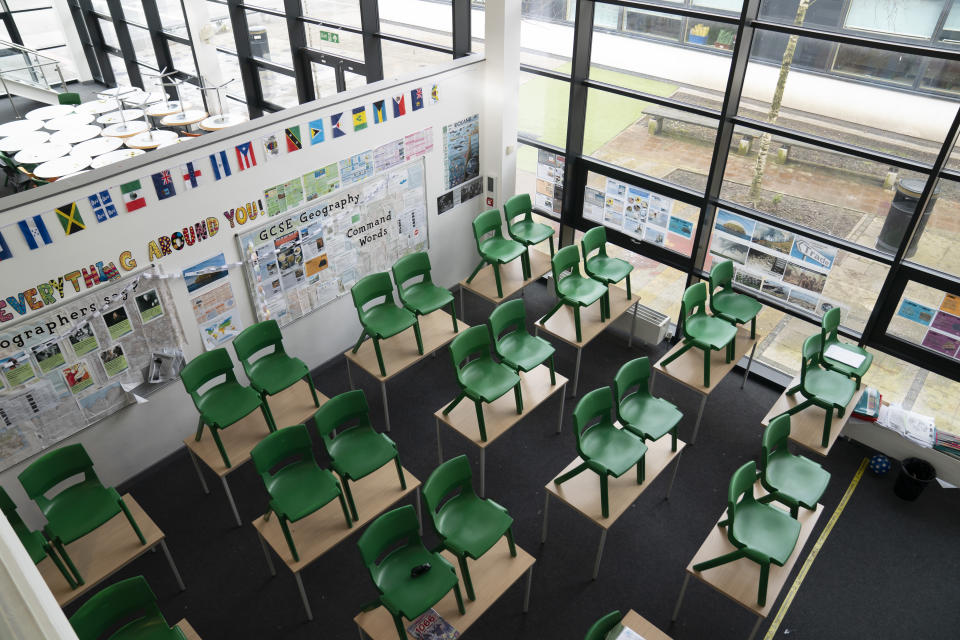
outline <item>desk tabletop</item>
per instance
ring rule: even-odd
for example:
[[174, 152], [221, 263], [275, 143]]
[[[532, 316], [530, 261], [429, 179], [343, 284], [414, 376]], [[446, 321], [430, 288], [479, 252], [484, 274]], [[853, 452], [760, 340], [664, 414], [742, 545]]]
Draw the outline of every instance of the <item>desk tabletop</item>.
[[206, 118], [199, 123], [199, 128], [209, 131], [215, 131], [242, 123], [247, 121], [247, 118], [239, 114], [232, 113], [215, 115]]
[[111, 124], [105, 127], [101, 133], [102, 136], [110, 136], [124, 138], [146, 131], [150, 128], [149, 124], [141, 120], [134, 120], [124, 123], [120, 122], [115, 124]]
[[92, 158], [70, 154], [38, 165], [34, 170], [34, 175], [43, 179], [53, 179], [58, 178], [76, 173], [90, 166]]
[[44, 124], [44, 128], [50, 131], [58, 131], [70, 129], [75, 129], [82, 126], [90, 124], [94, 118], [93, 114], [85, 113], [78, 113], [74, 112], [66, 115], [61, 116], [48, 120]]
[[[181, 102], [176, 100], [169, 100], [166, 102], [160, 101], [147, 107], [145, 111], [148, 116], [160, 117], [176, 113], [181, 111]], [[190, 105], [183, 105], [186, 107]]]
[[75, 144], [99, 137], [102, 131], [101, 127], [91, 124], [84, 124], [78, 126], [60, 129], [51, 135], [50, 142], [60, 143]]
[[61, 105], [50, 105], [34, 109], [26, 113], [25, 117], [30, 120], [39, 120], [43, 121], [52, 119], [67, 115], [75, 112], [74, 106], [70, 105]]
[[153, 129], [148, 131], [131, 136], [125, 139], [125, 146], [136, 149], [154, 149], [161, 145], [175, 141], [179, 137], [177, 133], [169, 130]]
[[531, 278], [527, 279], [523, 278], [521, 263], [519, 258], [500, 266], [501, 281], [503, 294], [503, 298], [497, 297], [497, 292], [493, 266], [489, 265], [484, 266], [470, 284], [465, 279], [460, 282], [460, 286], [494, 303], [501, 302], [550, 271], [551, 267], [549, 254], [532, 247], [529, 249], [531, 268]]
[[71, 153], [79, 155], [87, 155], [93, 157], [100, 156], [117, 149], [123, 145], [123, 138], [108, 136], [100, 136], [79, 143], [75, 145]]
[[208, 114], [205, 110], [193, 109], [164, 116], [161, 120], [162, 126], [182, 126], [196, 124], [207, 118]]
[[576, 340], [575, 322], [573, 309], [568, 305], [564, 305], [545, 323], [536, 322], [536, 325], [540, 330], [577, 348], [582, 348], [594, 339], [616, 319], [640, 300], [636, 294], [631, 299], [627, 299], [626, 290], [616, 286], [610, 286], [609, 290], [611, 317], [605, 322], [600, 321], [600, 301], [580, 309], [581, 321], [581, 342]]
[[763, 335], [758, 329], [755, 340], [751, 340], [749, 328], [739, 327], [735, 339], [735, 354], [730, 363], [726, 363], [726, 350], [711, 351], [710, 387], [703, 387], [703, 351], [696, 348], [691, 348], [679, 358], [665, 367], [660, 363], [682, 347], [682, 339], [654, 365], [654, 369], [669, 378], [697, 392], [707, 395], [721, 383], [724, 378], [736, 365], [738, 361], [763, 339]]
[[119, 149], [117, 150], [108, 152], [98, 156], [91, 161], [91, 166], [95, 169], [136, 156], [146, 153], [142, 150], [132, 149]]
[[122, 112], [118, 110], [106, 113], [96, 118], [97, 124], [108, 125], [137, 120], [143, 117], [144, 113], [142, 109], [123, 109]]
[[20, 164], [37, 164], [46, 162], [66, 155], [71, 152], [71, 144], [46, 142], [39, 144], [30, 146], [23, 149], [14, 156], [14, 160]]
[[631, 609], [622, 620], [623, 625], [639, 634], [646, 640], [672, 640], [669, 636], [640, 615], [635, 611]]
[[[842, 417], [838, 417], [834, 410], [828, 444], [826, 447], [822, 446], [823, 427], [826, 414], [824, 409], [815, 406], [811, 406], [790, 416], [790, 439], [822, 456], [827, 456], [839, 437], [851, 416], [854, 409], [862, 393], [862, 389], [855, 392], [846, 407]], [[794, 378], [762, 420], [763, 427], [767, 427], [772, 419], [803, 402], [804, 398], [800, 390], [792, 396], [787, 396], [786, 391], [798, 385], [800, 380], [799, 376]]]
[[43, 127], [43, 121], [38, 119], [19, 119], [0, 124], [0, 136], [7, 137], [19, 134], [38, 130]]
[[87, 113], [97, 115], [116, 110], [117, 104], [115, 99], [96, 99], [75, 106], [75, 111], [79, 113]]
[[0, 140], [0, 151], [7, 153], [14, 153], [25, 148], [42, 144], [50, 140], [51, 134], [45, 131], [27, 131], [13, 134]]

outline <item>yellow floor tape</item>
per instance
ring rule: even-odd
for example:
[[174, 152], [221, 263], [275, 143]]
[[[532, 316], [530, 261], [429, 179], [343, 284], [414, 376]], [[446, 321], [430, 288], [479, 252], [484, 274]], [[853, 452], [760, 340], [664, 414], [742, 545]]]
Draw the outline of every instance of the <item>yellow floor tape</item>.
[[766, 634], [763, 640], [772, 640], [775, 636], [784, 617], [809, 570], [826, 540], [847, 504], [869, 464], [869, 459], [863, 458], [859, 468], [852, 480], [836, 509], [807, 557], [800, 571], [788, 592]]

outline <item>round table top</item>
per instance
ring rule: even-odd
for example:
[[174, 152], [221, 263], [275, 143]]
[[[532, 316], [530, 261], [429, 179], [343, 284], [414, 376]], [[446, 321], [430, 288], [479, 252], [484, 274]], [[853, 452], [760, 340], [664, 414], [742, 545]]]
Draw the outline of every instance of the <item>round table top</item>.
[[44, 128], [51, 131], [60, 131], [66, 129], [73, 129], [81, 126], [90, 124], [94, 118], [94, 114], [74, 113], [69, 114], [45, 121]]
[[64, 143], [56, 143], [46, 142], [39, 144], [30, 146], [23, 149], [14, 156], [15, 163], [24, 164], [37, 164], [46, 162], [66, 155], [71, 152], [71, 145]]
[[28, 131], [3, 138], [0, 142], [0, 151], [7, 153], [11, 153], [19, 151], [27, 147], [38, 145], [46, 142], [50, 139], [51, 134], [45, 131]]
[[194, 139], [195, 138], [189, 137], [179, 137], [171, 141], [160, 144], [157, 148], [159, 149], [175, 145], [181, 143]]
[[137, 106], [150, 105], [163, 101], [164, 97], [163, 93], [156, 91], [148, 93], [145, 90], [137, 93], [122, 96], [121, 99], [125, 104]]
[[75, 106], [75, 111], [79, 113], [88, 113], [97, 115], [116, 110], [117, 107], [115, 99], [98, 99], [82, 103], [82, 104]]
[[99, 156], [117, 149], [123, 145], [123, 139], [119, 137], [104, 137], [100, 136], [80, 143], [75, 145], [71, 153], [78, 155], [87, 155], [93, 157]]
[[150, 128], [149, 125], [141, 120], [136, 120], [123, 123], [112, 124], [103, 129], [101, 136], [114, 136], [123, 138], [146, 131]]
[[142, 118], [144, 114], [143, 110], [139, 109], [124, 109], [121, 116], [121, 111], [115, 111], [101, 115], [97, 119], [97, 123], [107, 125], [119, 123], [126, 121], [136, 120]]
[[90, 166], [95, 169], [129, 158], [144, 154], [145, 151], [138, 149], [120, 149], [99, 156], [93, 159]]
[[91, 158], [86, 156], [68, 155], [43, 163], [36, 167], [33, 172], [36, 177], [45, 179], [58, 178], [75, 173], [87, 167], [91, 164]]
[[193, 110], [188, 110], [165, 116], [161, 120], [162, 126], [169, 126], [188, 125], [195, 124], [205, 119], [208, 115], [206, 111], [197, 109]]
[[48, 120], [74, 113], [75, 109], [73, 105], [58, 105], [60, 104], [41, 107], [30, 111], [26, 113], [25, 118], [32, 120]]
[[132, 92], [132, 90], [143, 91], [142, 89], [126, 85], [119, 85], [119, 86], [103, 90], [97, 94], [97, 98], [115, 98], [120, 93]]
[[62, 129], [52, 134], [50, 138], [51, 142], [74, 144], [89, 140], [100, 136], [102, 130], [101, 127], [91, 124], [85, 124], [75, 127]]
[[0, 137], [6, 137], [21, 133], [35, 131], [43, 127], [43, 120], [31, 120], [21, 119], [8, 122], [0, 125]]
[[214, 131], [229, 127], [247, 121], [247, 119], [241, 115], [232, 113], [224, 114], [211, 116], [201, 121], [199, 125], [200, 128], [209, 131]]
[[178, 139], [178, 135], [176, 132], [167, 130], [153, 130], [140, 133], [125, 139], [125, 146], [136, 149], [152, 149], [156, 148], [162, 144], [171, 142]]
[[[169, 115], [179, 112], [181, 109], [181, 102], [176, 100], [170, 100], [165, 103], [161, 101], [155, 104], [151, 104], [146, 110], [146, 114], [149, 116], [155, 116], [157, 117]], [[186, 103], [183, 108], [190, 107]]]

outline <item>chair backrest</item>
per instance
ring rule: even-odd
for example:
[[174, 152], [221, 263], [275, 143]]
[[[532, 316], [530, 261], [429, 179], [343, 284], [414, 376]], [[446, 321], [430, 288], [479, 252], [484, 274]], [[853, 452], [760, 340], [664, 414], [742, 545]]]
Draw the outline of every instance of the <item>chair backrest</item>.
[[716, 289], [732, 289], [732, 283], [734, 270], [732, 260], [726, 260], [715, 264], [711, 268], [709, 279], [709, 291], [712, 298]]
[[263, 349], [273, 346], [275, 352], [283, 353], [282, 335], [276, 320], [270, 319], [252, 325], [244, 329], [233, 339], [233, 347], [238, 359], [246, 369], [249, 365], [248, 359]]
[[473, 230], [478, 249], [479, 250], [484, 237], [489, 233], [493, 232], [495, 237], [502, 237], [502, 222], [499, 210], [495, 209], [490, 209], [478, 215], [473, 221]]
[[[551, 266], [554, 283], [554, 287], [559, 297], [559, 286], [561, 281], [567, 277], [572, 276], [579, 276], [580, 253], [577, 245], [569, 245], [556, 251], [555, 255], [551, 259]], [[570, 274], [562, 275], [569, 270]]]
[[526, 331], [526, 316], [524, 300], [520, 297], [500, 304], [492, 311], [488, 319], [488, 324], [492, 340], [496, 345], [503, 334], [519, 331]]
[[358, 539], [357, 544], [364, 562], [374, 579], [379, 575], [381, 566], [387, 563], [391, 556], [410, 546], [422, 545], [419, 534], [419, 525], [414, 507], [410, 504], [385, 513], [372, 522]]
[[438, 466], [430, 475], [423, 486], [423, 496], [428, 508], [431, 517], [435, 517], [446, 503], [445, 499], [453, 493], [458, 491], [462, 494], [474, 494], [472, 483], [472, 473], [469, 461], [466, 455], [460, 455], [445, 462]]
[[583, 640], [604, 640], [609, 632], [613, 630], [620, 622], [622, 618], [621, 614], [619, 610], [615, 610], [605, 615], [592, 624]]
[[217, 348], [198, 355], [185, 365], [180, 374], [181, 380], [186, 390], [191, 396], [196, 404], [200, 398], [199, 389], [206, 384], [222, 375], [226, 377], [226, 382], [236, 382], [233, 363], [225, 348]]
[[254, 462], [255, 468], [269, 488], [273, 476], [280, 472], [289, 464], [313, 458], [312, 444], [305, 424], [300, 424], [279, 429], [263, 438], [251, 451], [251, 456]]
[[4, 489], [0, 486], [0, 511], [8, 520], [12, 527], [16, 529], [18, 524], [22, 525], [24, 524], [20, 516], [17, 511], [17, 506]]
[[384, 302], [394, 303], [393, 295], [393, 285], [391, 281], [390, 276], [387, 272], [378, 272], [366, 276], [357, 281], [351, 289], [351, 293], [355, 306], [361, 315], [365, 306], [370, 302], [378, 298], [383, 297], [387, 298]]
[[805, 339], [802, 348], [801, 376], [800, 382], [802, 389], [806, 381], [807, 373], [809, 369], [815, 369], [820, 367], [820, 363], [822, 348], [822, 340], [821, 335], [815, 334]]
[[763, 432], [762, 441], [762, 450], [761, 454], [760, 467], [762, 471], [766, 471], [767, 465], [771, 455], [782, 447], [786, 447], [791, 428], [791, 422], [789, 414], [781, 414], [771, 420], [769, 424]]
[[580, 443], [582, 437], [589, 429], [605, 425], [612, 425], [611, 412], [612, 406], [612, 392], [609, 386], [605, 386], [586, 393], [577, 404], [573, 413], [573, 418], [578, 452], [583, 456]]
[[340, 431], [341, 427], [356, 420], [356, 426], [371, 426], [368, 404], [363, 390], [357, 389], [337, 395], [326, 402], [314, 413], [313, 422], [325, 446], [335, 438], [334, 432]]
[[113, 629], [121, 622], [128, 623], [138, 619], [155, 618], [162, 621], [167, 626], [157, 604], [156, 598], [143, 576], [135, 576], [106, 587], [95, 594], [80, 607], [68, 620], [80, 640], [100, 640], [105, 633]]
[[524, 216], [526, 221], [532, 220], [532, 207], [530, 195], [525, 193], [515, 195], [504, 203], [504, 216], [508, 225], [517, 217]]
[[460, 331], [450, 343], [450, 351], [454, 367], [459, 381], [460, 377], [461, 364], [467, 359], [477, 355], [490, 358], [490, 337], [489, 330], [486, 326], [477, 325]]
[[403, 292], [406, 290], [405, 283], [410, 280], [418, 276], [422, 276], [421, 282], [431, 283], [431, 266], [427, 252], [420, 251], [412, 253], [402, 257], [395, 262], [392, 267], [392, 272], [398, 291], [402, 297]]
[[97, 480], [96, 475], [93, 470], [93, 463], [83, 446], [79, 443], [64, 446], [46, 453], [32, 463], [17, 476], [29, 498], [35, 501], [43, 513], [53, 500], [45, 495], [48, 491], [65, 480], [78, 474], [84, 474], [86, 480]]
[[733, 474], [728, 488], [727, 535], [732, 544], [740, 548], [745, 546], [735, 538], [734, 527], [736, 512], [742, 506], [756, 501], [753, 492], [753, 486], [757, 478], [757, 470], [755, 461], [751, 460], [742, 466]]
[[644, 356], [630, 361], [621, 366], [614, 378], [614, 386], [617, 404], [619, 405], [632, 389], [636, 388], [636, 394], [649, 397], [649, 381], [651, 374], [651, 369], [649, 358]]
[[81, 98], [79, 93], [71, 92], [66, 92], [58, 94], [58, 101], [60, 105], [81, 105]]
[[587, 231], [582, 237], [581, 244], [584, 260], [587, 260], [592, 252], [599, 249], [599, 255], [606, 256], [606, 238], [605, 227], [601, 226], [595, 226]]
[[826, 345], [827, 341], [836, 340], [838, 336], [838, 331], [840, 324], [840, 320], [841, 312], [839, 307], [833, 307], [823, 314], [821, 325], [821, 331], [822, 345]]
[[687, 319], [694, 315], [706, 315], [707, 288], [705, 282], [697, 282], [686, 289], [682, 297], [681, 304], [681, 314], [680, 318], [684, 335], [689, 337]]

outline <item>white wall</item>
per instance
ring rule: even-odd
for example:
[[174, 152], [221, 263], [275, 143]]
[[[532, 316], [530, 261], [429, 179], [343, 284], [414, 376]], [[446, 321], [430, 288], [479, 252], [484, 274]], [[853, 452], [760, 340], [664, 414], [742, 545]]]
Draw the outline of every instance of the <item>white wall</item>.
[[[241, 136], [228, 129], [32, 191], [10, 196], [0, 201], [0, 225], [9, 225], [27, 216], [49, 211], [68, 202], [80, 200], [100, 189], [143, 177], [203, 157], [203, 169], [208, 169], [207, 155], [255, 139], [298, 123], [303, 130], [309, 120], [324, 115], [327, 141], [312, 148], [306, 135], [303, 150], [266, 163], [258, 158], [258, 166], [216, 183], [210, 179], [200, 187], [157, 203], [152, 186], [144, 182], [149, 206], [99, 225], [90, 216], [88, 229], [66, 238], [51, 214], [45, 217], [55, 245], [30, 252], [14, 226], [3, 230], [15, 258], [3, 264], [3, 297], [100, 260], [115, 260], [123, 250], [131, 250], [139, 266], [149, 265], [148, 242], [211, 216], [219, 218], [220, 230], [217, 236], [167, 256], [158, 262], [170, 274], [223, 251], [230, 262], [240, 260], [233, 232], [258, 226], [260, 219], [232, 231], [222, 211], [264, 196], [262, 189], [432, 125], [435, 149], [426, 156], [426, 183], [431, 260], [435, 282], [449, 287], [467, 275], [477, 262], [470, 224], [483, 202], [479, 197], [438, 216], [435, 199], [444, 192], [442, 126], [479, 112], [483, 103], [485, 62], [473, 56], [449, 63], [448, 71], [403, 82], [385, 81], [320, 101], [255, 120]], [[82, 442], [92, 457], [103, 482], [116, 485], [183, 446], [182, 440], [194, 432], [198, 413], [178, 381], [151, 396], [148, 404], [130, 406], [59, 444]], [[360, 328], [349, 294], [284, 329], [285, 347], [313, 368], [340, 354], [359, 336]], [[183, 280], [171, 280], [171, 287], [188, 342], [185, 354], [188, 360], [203, 349]], [[348, 110], [365, 103], [370, 124], [366, 130], [331, 140], [328, 114]], [[0, 473], [0, 483], [21, 507], [24, 518], [35, 527], [43, 521], [37, 510], [29, 505], [16, 477], [29, 460]], [[229, 274], [244, 327], [254, 321], [244, 276], [239, 268]], [[427, 104], [430, 85], [440, 84], [440, 103], [410, 112], [409, 90], [422, 86]], [[393, 120], [388, 100], [402, 88], [407, 93], [407, 115]], [[370, 102], [381, 99], [388, 101], [388, 122], [373, 125]], [[491, 152], [481, 147], [481, 160]], [[113, 189], [114, 200], [120, 198], [119, 189]]]

